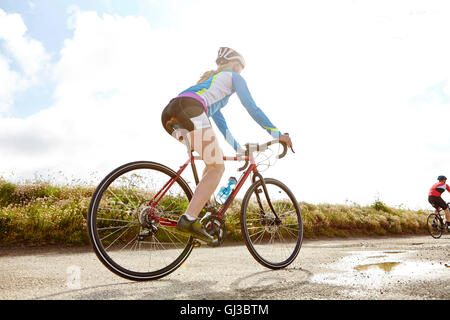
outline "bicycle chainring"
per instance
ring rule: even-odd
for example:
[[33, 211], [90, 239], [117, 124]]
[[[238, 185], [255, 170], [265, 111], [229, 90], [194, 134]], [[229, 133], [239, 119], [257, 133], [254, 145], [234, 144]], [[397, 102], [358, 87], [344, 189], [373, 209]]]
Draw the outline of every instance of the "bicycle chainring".
[[218, 241], [214, 241], [213, 243], [208, 243], [208, 246], [215, 247], [217, 247], [221, 245], [224, 241], [226, 236], [226, 232], [225, 221], [219, 217], [215, 215], [211, 215], [202, 220], [202, 224], [205, 230]]

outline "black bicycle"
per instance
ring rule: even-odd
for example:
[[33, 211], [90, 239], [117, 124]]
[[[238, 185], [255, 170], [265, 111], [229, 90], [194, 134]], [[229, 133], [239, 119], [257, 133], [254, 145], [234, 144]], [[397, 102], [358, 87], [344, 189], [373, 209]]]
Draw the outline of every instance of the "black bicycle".
[[[427, 227], [428, 231], [433, 238], [437, 239], [441, 237], [444, 232], [449, 231], [447, 228], [445, 221], [444, 223], [443, 215], [441, 215], [442, 209], [437, 207], [435, 212], [428, 215], [427, 220]], [[450, 206], [450, 202], [446, 204]]]

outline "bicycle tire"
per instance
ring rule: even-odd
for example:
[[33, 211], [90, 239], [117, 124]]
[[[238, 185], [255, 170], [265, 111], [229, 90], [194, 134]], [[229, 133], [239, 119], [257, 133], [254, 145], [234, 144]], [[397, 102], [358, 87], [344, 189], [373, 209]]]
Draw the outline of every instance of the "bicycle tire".
[[428, 215], [427, 220], [427, 228], [429, 233], [433, 238], [438, 239], [442, 236], [444, 226], [442, 225], [440, 217], [439, 218], [437, 213], [432, 213]]
[[[100, 238], [100, 233], [108, 229], [108, 227], [99, 227], [101, 221], [109, 221], [111, 224], [110, 230], [116, 228], [120, 230], [125, 228], [122, 234], [136, 225], [136, 231], [139, 223], [140, 212], [150, 207], [136, 208], [135, 213], [131, 213], [124, 209], [109, 207], [104, 209], [100, 206], [101, 202], [109, 204], [113, 202], [113, 205], [119, 204], [124, 206], [125, 197], [131, 201], [129, 203], [135, 205], [139, 200], [140, 193], [146, 194], [145, 190], [132, 191], [136, 194], [124, 192], [126, 196], [121, 198], [115, 194], [118, 190], [110, 191], [117, 199], [112, 196], [108, 200], [107, 195], [107, 191], [116, 181], [120, 181], [121, 177], [128, 177], [128, 173], [131, 178], [137, 180], [140, 178], [144, 181], [136, 172], [141, 171], [161, 175], [161, 179], [169, 180], [176, 177], [176, 172], [164, 165], [155, 162], [145, 161], [138, 161], [125, 164], [115, 169], [104, 178], [93, 193], [88, 210], [87, 221], [88, 234], [94, 251], [99, 260], [111, 271], [119, 276], [130, 280], [139, 281], [155, 280], [165, 276], [171, 273], [181, 266], [190, 254], [194, 246], [192, 236], [185, 235], [183, 236], [177, 235], [173, 237], [181, 243], [173, 245], [174, 249], [169, 249], [166, 251], [177, 257], [155, 270], [149, 269], [144, 271], [140, 270], [141, 266], [137, 262], [135, 269], [123, 265], [126, 259], [119, 259], [124, 252], [109, 250], [105, 246], [104, 239]], [[141, 248], [149, 245], [157, 253], [164, 254], [164, 245], [157, 238], [160, 231], [159, 237], [171, 238], [170, 233], [177, 231], [172, 226], [170, 231], [159, 226], [158, 232], [150, 237], [154, 242], [145, 242], [140, 240], [136, 240], [130, 248], [134, 258], [141, 260], [140, 254], [145, 252]], [[192, 191], [187, 183], [182, 177], [179, 177], [171, 188], [176, 185], [179, 189], [181, 195], [180, 199], [189, 202], [192, 197]], [[122, 216], [126, 215], [127, 219], [99, 218], [102, 210], [106, 212], [110, 215], [115, 212], [119, 212]], [[127, 223], [124, 227], [112, 225], [118, 221], [122, 223]], [[130, 242], [141, 237], [136, 235]], [[139, 232], [142, 232], [142, 226], [139, 224]], [[152, 258], [150, 251], [149, 264]], [[177, 212], [183, 213], [180, 208]], [[135, 245], [135, 254], [132, 250]], [[168, 201], [169, 208], [172, 204]], [[136, 203], [134, 203], [134, 197], [136, 197]], [[145, 199], [141, 204], [149, 200]], [[129, 243], [122, 248], [124, 250]], [[131, 230], [131, 235], [135, 230]], [[154, 192], [158, 190], [149, 190]], [[114, 242], [120, 242], [114, 239]], [[132, 188], [136, 188], [134, 184]], [[161, 184], [158, 188], [162, 188]], [[119, 233], [115, 231], [111, 233]], [[159, 261], [156, 257], [155, 261]]]
[[[249, 211], [252, 196], [261, 185], [261, 180], [258, 180], [251, 185], [243, 198], [240, 216], [241, 226], [241, 230], [246, 246], [255, 260], [264, 266], [273, 269], [278, 269], [285, 268], [296, 259], [301, 248], [303, 237], [303, 222], [300, 208], [295, 197], [288, 187], [281, 182], [271, 178], [264, 178], [264, 182], [269, 193], [273, 189], [279, 189], [285, 193], [288, 199], [282, 200], [271, 199], [272, 204], [280, 217], [282, 213], [280, 205], [287, 206], [291, 205], [294, 213], [289, 217], [295, 220], [291, 227], [285, 223], [290, 222], [288, 218], [283, 222], [283, 226], [276, 226], [269, 216], [273, 215], [269, 208], [263, 217], [259, 208], [253, 209], [259, 213]], [[270, 256], [275, 256], [284, 251], [288, 254], [275, 262]], [[270, 246], [274, 254], [267, 254], [262, 252]], [[264, 196], [260, 197], [267, 200], [265, 193], [261, 191], [256, 192]], [[262, 241], [269, 236], [269, 244], [263, 244]], [[264, 230], [254, 232], [258, 226], [259, 222], [262, 225], [259, 228]], [[288, 236], [291, 235], [290, 239], [285, 239], [283, 233]], [[279, 243], [275, 243], [277, 235], [280, 239]], [[283, 204], [284, 200], [289, 200], [290, 204], [286, 202]], [[287, 248], [280, 250], [284, 244]], [[260, 240], [261, 244], [257, 244], [258, 240]], [[265, 204], [267, 209], [268, 203]]]

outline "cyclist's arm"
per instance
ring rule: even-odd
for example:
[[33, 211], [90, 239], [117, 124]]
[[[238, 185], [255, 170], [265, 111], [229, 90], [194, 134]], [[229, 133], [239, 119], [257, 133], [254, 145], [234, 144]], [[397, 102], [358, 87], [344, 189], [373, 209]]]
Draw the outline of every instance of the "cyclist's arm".
[[241, 102], [253, 119], [263, 128], [270, 134], [275, 138], [279, 138], [281, 134], [277, 127], [274, 125], [272, 123], [262, 111], [262, 110], [258, 108], [251, 95], [249, 91], [245, 80], [238, 74], [233, 72], [232, 80], [234, 89], [238, 96]]
[[212, 116], [212, 117], [218, 128], [225, 138], [226, 141], [233, 147], [235, 151], [239, 152], [242, 149], [238, 142], [235, 140], [230, 131], [225, 120], [225, 119], [219, 109]]
[[448, 184], [446, 184], [446, 189], [450, 194], [450, 188]]

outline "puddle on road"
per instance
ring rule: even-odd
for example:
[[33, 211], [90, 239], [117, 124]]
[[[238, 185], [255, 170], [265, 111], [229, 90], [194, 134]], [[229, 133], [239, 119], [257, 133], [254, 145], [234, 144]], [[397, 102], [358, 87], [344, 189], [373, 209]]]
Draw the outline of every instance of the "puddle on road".
[[408, 256], [408, 251], [354, 251], [348, 253], [349, 255], [328, 266], [331, 272], [316, 274], [311, 278], [312, 282], [334, 285], [364, 288], [380, 288], [386, 285], [396, 284], [400, 281], [408, 282], [412, 279], [421, 280], [440, 279], [450, 266], [434, 261], [411, 261]]
[[[382, 253], [386, 254], [397, 254], [404, 253], [404, 251], [386, 251]], [[366, 258], [384, 258], [388, 256], [385, 255], [377, 255], [373, 256], [369, 256]]]
[[394, 268], [399, 265], [400, 265], [400, 262], [385, 262], [381, 263], [369, 264], [359, 265], [353, 268], [358, 271], [365, 271], [371, 269], [380, 269], [386, 272], [391, 272], [393, 268]]

